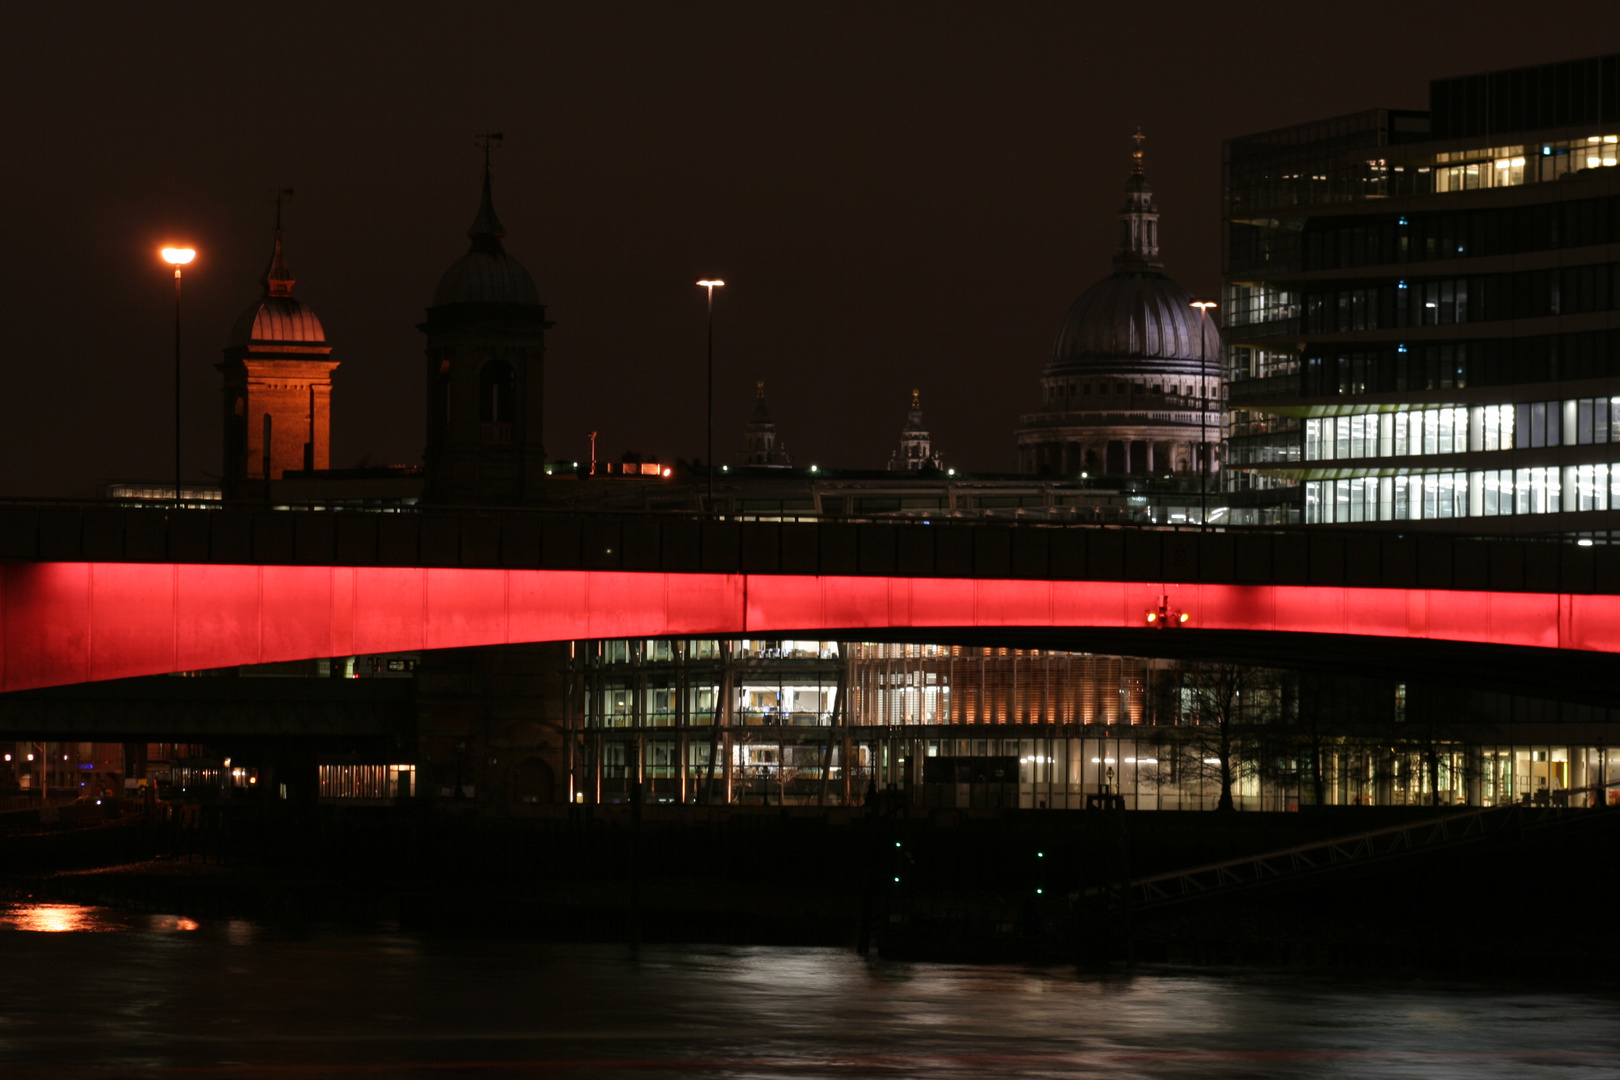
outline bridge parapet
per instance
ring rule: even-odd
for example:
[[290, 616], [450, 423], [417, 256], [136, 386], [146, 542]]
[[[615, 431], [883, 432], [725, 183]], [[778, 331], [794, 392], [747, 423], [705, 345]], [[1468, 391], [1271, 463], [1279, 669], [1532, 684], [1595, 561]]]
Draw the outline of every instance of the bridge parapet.
[[587, 513], [516, 509], [415, 509], [405, 512], [123, 508], [101, 504], [15, 504], [0, 507], [0, 561], [610, 570], [689, 573], [788, 574], [1338, 586], [1620, 595], [1620, 549], [1511, 539], [1472, 540], [1444, 536], [1229, 529], [1217, 532], [1037, 523], [845, 520], [720, 520], [676, 513]]

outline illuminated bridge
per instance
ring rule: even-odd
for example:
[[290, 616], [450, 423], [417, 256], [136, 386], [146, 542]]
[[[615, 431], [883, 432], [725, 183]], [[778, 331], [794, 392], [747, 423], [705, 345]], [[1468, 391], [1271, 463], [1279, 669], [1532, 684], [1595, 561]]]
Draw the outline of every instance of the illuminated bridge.
[[713, 520], [684, 515], [440, 509], [403, 512], [120, 509], [104, 505], [16, 504], [0, 507], [0, 688], [11, 690], [320, 657], [586, 638], [702, 635], [951, 640], [1157, 655], [1206, 655], [1284, 663], [1344, 663], [1363, 671], [1414, 667], [1546, 688], [1549, 678], [1589, 683], [1620, 673], [1620, 550], [1552, 543], [1307, 532], [1191, 532], [1002, 523]]

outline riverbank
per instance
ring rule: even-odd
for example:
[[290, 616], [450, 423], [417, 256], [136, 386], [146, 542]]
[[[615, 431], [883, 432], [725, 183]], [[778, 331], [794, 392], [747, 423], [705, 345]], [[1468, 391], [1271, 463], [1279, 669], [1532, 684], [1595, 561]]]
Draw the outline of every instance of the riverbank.
[[[1433, 811], [1258, 815], [1001, 812], [898, 815], [648, 808], [638, 826], [623, 810], [496, 821], [449, 813], [321, 814], [293, 823], [221, 815], [212, 829], [183, 829], [136, 820], [89, 829], [0, 839], [12, 894], [155, 913], [246, 919], [266, 926], [383, 926], [436, 935], [495, 936], [557, 942], [719, 943], [867, 948], [885, 957], [940, 961], [1066, 963], [1103, 969], [1136, 963], [1277, 964], [1345, 970], [1403, 970], [1476, 975], [1493, 969], [1553, 965], [1572, 977], [1611, 982], [1620, 966], [1620, 941], [1606, 913], [1620, 856], [1609, 811], [1567, 811], [1570, 829], [1495, 837], [1478, 845], [1414, 855], [1369, 868], [1197, 899], [1158, 910], [1108, 910], [1087, 898], [1110, 882], [1277, 850], [1432, 816]], [[1532, 931], [1555, 917], [1560, 934]]]

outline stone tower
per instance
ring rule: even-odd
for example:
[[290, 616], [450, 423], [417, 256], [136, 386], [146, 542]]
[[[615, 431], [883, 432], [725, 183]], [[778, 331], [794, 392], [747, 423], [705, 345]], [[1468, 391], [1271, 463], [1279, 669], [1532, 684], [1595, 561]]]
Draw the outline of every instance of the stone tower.
[[226, 499], [257, 499], [266, 496], [268, 482], [282, 478], [287, 471], [329, 469], [331, 373], [337, 367], [321, 323], [309, 307], [292, 295], [295, 281], [284, 258], [279, 206], [273, 251], [262, 281], [263, 296], [237, 320], [218, 366], [224, 377], [224, 456], [223, 487]]
[[493, 207], [490, 171], [486, 155], [481, 202], [470, 229], [471, 250], [448, 269], [439, 282], [421, 329], [426, 335], [427, 418], [426, 431], [427, 499], [436, 502], [513, 502], [537, 497], [545, 480], [543, 363], [545, 331], [550, 328], [533, 281], [524, 267], [503, 249], [504, 230]]

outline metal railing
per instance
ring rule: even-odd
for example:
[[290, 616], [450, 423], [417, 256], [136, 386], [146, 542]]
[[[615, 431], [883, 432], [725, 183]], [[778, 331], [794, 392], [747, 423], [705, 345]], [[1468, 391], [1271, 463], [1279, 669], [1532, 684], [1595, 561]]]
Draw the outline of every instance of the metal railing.
[[[1140, 911], [1302, 879], [1311, 876], [1365, 866], [1431, 850], [1456, 847], [1497, 837], [1510, 830], [1521, 831], [1575, 820], [1570, 809], [1518, 802], [1441, 816], [1203, 866], [1095, 887], [1070, 897], [1094, 907]], [[1567, 790], [1571, 793], [1604, 793], [1618, 782]]]

